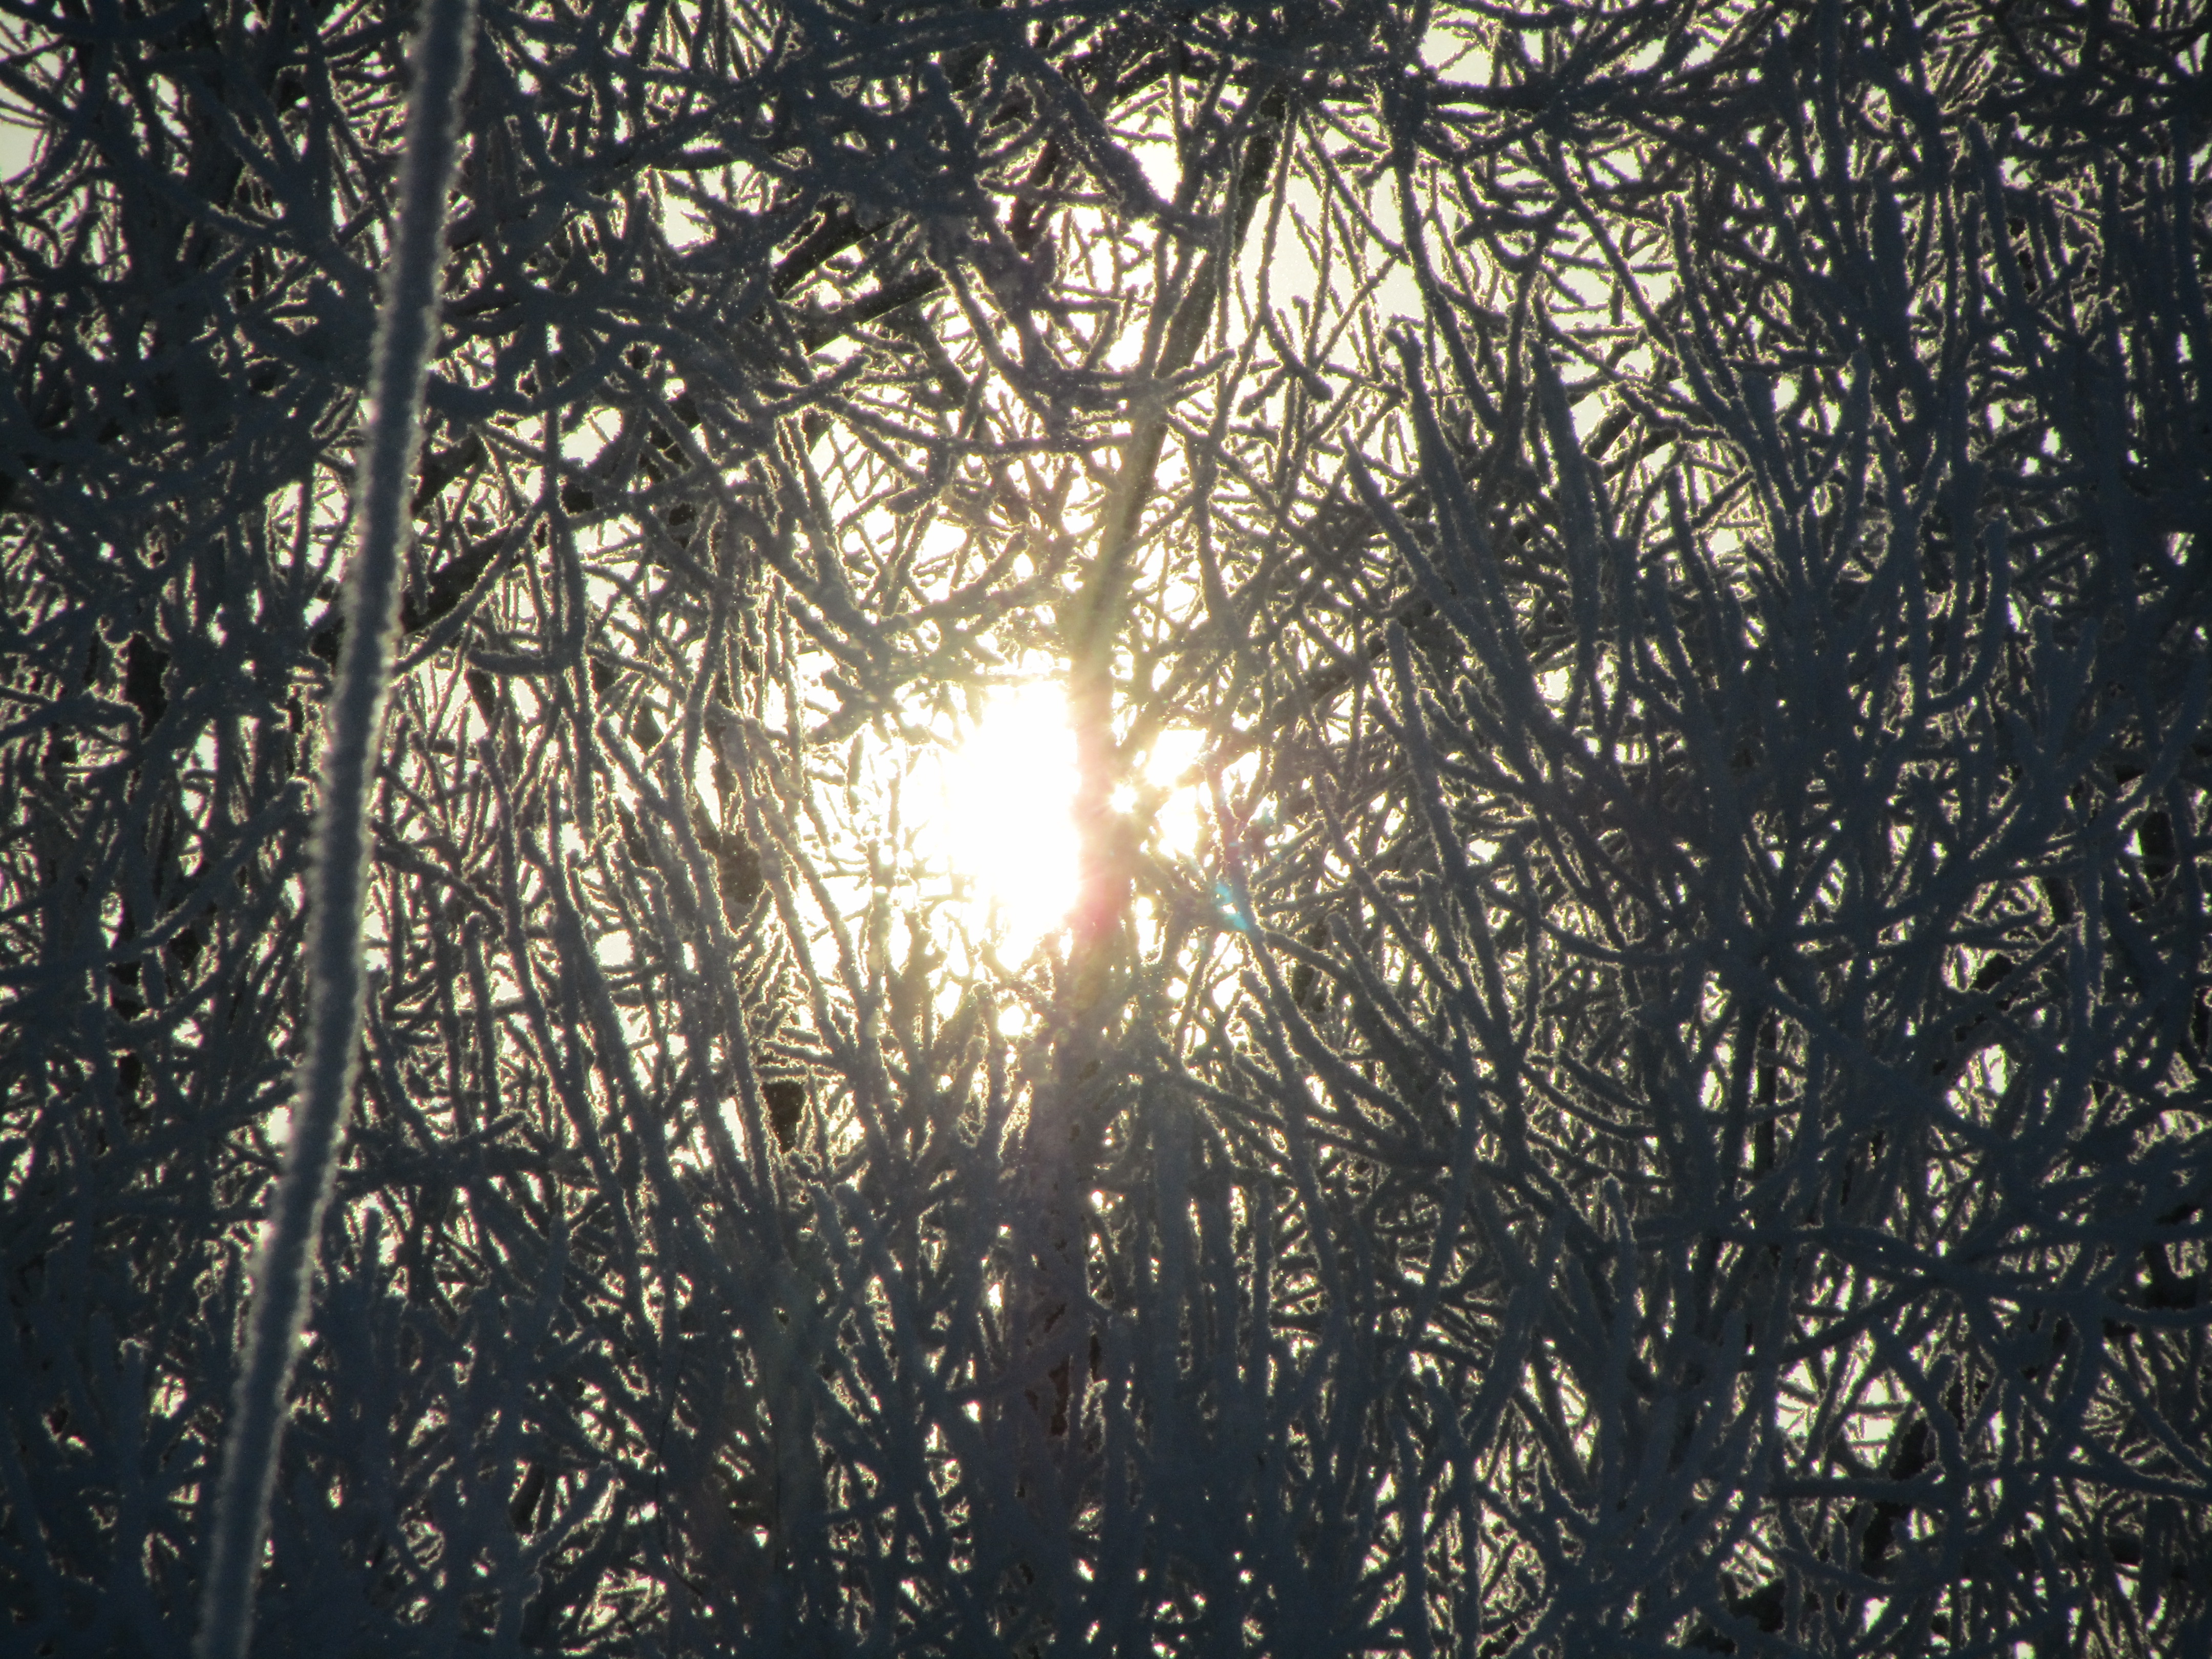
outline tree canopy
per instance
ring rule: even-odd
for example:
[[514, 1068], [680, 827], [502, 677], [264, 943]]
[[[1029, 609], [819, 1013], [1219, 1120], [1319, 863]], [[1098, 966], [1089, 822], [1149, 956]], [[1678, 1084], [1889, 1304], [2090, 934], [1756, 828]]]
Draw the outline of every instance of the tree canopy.
[[[370, 837], [367, 1024], [253, 1609], [257, 1655], [512, 1650], [586, 1654], [2183, 1654], [2212, 1645], [2212, 375], [2204, 32], [2192, 6], [1297, 0], [1285, 5], [478, 0]], [[307, 1012], [308, 856], [377, 308], [394, 234], [413, 6], [10, 0], [0, 97], [39, 137], [0, 203], [0, 1617], [27, 1654], [184, 1653], [191, 1644], [261, 1222], [284, 1150]], [[1074, 866], [1041, 939], [993, 920], [987, 819], [1068, 823]], [[959, 771], [975, 728], [1044, 698], [1068, 771]]]

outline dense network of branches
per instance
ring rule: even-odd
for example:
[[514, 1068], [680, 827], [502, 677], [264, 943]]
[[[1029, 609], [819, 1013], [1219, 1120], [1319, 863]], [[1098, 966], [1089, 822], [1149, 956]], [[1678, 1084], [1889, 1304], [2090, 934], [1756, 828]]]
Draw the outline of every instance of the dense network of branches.
[[[254, 1641], [262, 1655], [520, 1650], [602, 1654], [2185, 1654], [2212, 1646], [2212, 332], [2202, 25], [2189, 5], [1397, 4], [483, 3], [374, 832], [371, 994], [360, 1086], [283, 1458]], [[0, 98], [42, 128], [33, 165], [0, 191], [0, 1631], [26, 1654], [185, 1651], [240, 1343], [248, 1255], [281, 1151], [302, 1017], [307, 831], [405, 87], [404, 6], [10, 0]], [[993, 953], [916, 833], [901, 779], [1001, 684], [1064, 683], [1079, 738], [1084, 878], [1066, 931], [1025, 962]], [[1200, 845], [1171, 845], [1137, 760], [1169, 731], [1203, 733]]]

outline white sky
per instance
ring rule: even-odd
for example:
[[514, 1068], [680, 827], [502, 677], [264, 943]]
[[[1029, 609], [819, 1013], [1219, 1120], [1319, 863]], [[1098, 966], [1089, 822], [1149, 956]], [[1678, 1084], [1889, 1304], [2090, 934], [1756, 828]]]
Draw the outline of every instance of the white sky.
[[[29, 163], [34, 149], [38, 128], [21, 115], [4, 92], [0, 92], [0, 179], [10, 179]], [[21, 40], [21, 25], [12, 18], [0, 17], [0, 54], [20, 49]]]

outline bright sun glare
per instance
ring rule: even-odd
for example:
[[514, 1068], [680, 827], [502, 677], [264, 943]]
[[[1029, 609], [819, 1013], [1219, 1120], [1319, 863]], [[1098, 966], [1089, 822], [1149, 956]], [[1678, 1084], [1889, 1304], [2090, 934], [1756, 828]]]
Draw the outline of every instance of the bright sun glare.
[[[1071, 809], [1077, 785], [1076, 752], [1062, 686], [1041, 682], [994, 693], [966, 739], [923, 768], [916, 827], [926, 858], [949, 869], [970, 898], [971, 927], [994, 938], [1006, 961], [1018, 962], [1060, 925], [1078, 891], [1079, 845]], [[1170, 730], [1156, 739], [1138, 769], [1146, 793], [1158, 797], [1152, 821], [1153, 845], [1167, 857], [1187, 858], [1195, 851], [1199, 836], [1198, 792], [1182, 782], [1205, 744], [1201, 733]], [[1125, 811], [1136, 803], [1131, 792], [1115, 803]]]

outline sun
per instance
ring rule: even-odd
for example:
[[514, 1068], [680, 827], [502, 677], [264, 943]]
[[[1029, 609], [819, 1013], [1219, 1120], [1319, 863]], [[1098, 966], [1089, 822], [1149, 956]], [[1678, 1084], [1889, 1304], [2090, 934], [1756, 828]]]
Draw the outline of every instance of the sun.
[[1076, 748], [1064, 693], [1055, 683], [1043, 682], [994, 690], [984, 702], [979, 720], [956, 748], [937, 758], [934, 798], [920, 828], [969, 901], [971, 923], [1013, 960], [1026, 957], [1042, 938], [1059, 927], [1076, 890], [1080, 849], [1071, 810], [1077, 786]]
[[[1051, 678], [993, 690], [982, 702], [977, 720], [957, 744], [930, 756], [916, 770], [908, 799], [923, 858], [951, 875], [955, 894], [966, 899], [966, 920], [975, 937], [989, 939], [1005, 961], [1019, 962], [1062, 925], [1079, 890], [1080, 848], [1072, 810], [1078, 786], [1077, 754], [1064, 685]], [[1160, 733], [1136, 759], [1133, 785], [1116, 793], [1115, 807], [1146, 811], [1147, 839], [1164, 857], [1188, 858], [1199, 837], [1198, 792], [1185, 780], [1205, 742], [1199, 733], [1171, 730]]]

